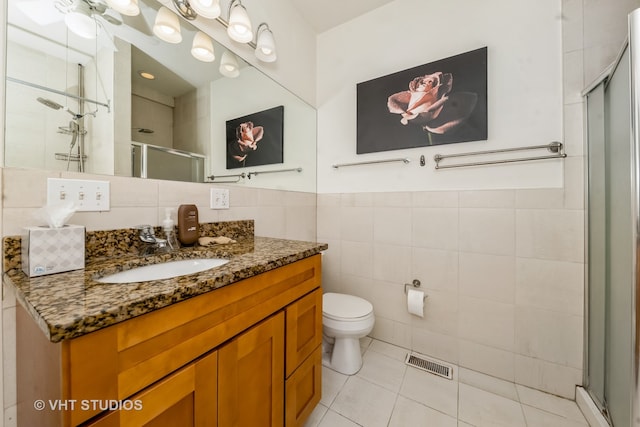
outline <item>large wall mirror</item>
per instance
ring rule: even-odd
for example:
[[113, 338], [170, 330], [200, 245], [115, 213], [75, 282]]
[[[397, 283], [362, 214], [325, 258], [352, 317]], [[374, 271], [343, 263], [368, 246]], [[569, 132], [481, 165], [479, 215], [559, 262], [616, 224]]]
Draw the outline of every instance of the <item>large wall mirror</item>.
[[[197, 29], [187, 20], [180, 18], [182, 41], [176, 44], [164, 42], [154, 35], [153, 27], [160, 4], [157, 0], [139, 0], [140, 14], [133, 17], [122, 15], [108, 8], [104, 0], [13, 0], [8, 2], [5, 161], [5, 166], [200, 182], [216, 182], [297, 191], [316, 192], [316, 110], [231, 51], [214, 41], [214, 62], [202, 62], [192, 57], [191, 48]], [[282, 160], [254, 166], [227, 163], [232, 143], [227, 123], [245, 117], [262, 117], [259, 113], [283, 106], [279, 130], [282, 143]], [[87, 31], [97, 32], [97, 38], [86, 38], [69, 29], [70, 12], [81, 13]], [[238, 71], [221, 72], [221, 60], [238, 63]], [[258, 140], [256, 153], [262, 148]]]

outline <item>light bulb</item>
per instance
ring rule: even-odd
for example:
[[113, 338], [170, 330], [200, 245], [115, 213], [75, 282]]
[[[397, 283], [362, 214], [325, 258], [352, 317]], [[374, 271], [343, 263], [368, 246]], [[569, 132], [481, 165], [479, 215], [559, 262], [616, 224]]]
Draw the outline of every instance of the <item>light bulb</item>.
[[77, 11], [73, 11], [66, 14], [64, 18], [65, 23], [72, 32], [81, 37], [89, 39], [95, 39], [97, 34], [97, 24], [91, 17], [84, 13]]
[[182, 42], [182, 37], [180, 31], [180, 24], [177, 16], [167, 8], [163, 6], [161, 6], [157, 13], [153, 29], [153, 33], [162, 40], [167, 42], [176, 44]]
[[277, 56], [275, 46], [275, 42], [273, 34], [267, 25], [263, 23], [258, 27], [255, 54], [258, 59], [264, 62], [274, 62]]
[[209, 19], [214, 19], [220, 16], [221, 10], [219, 0], [190, 0], [189, 3], [192, 8], [197, 14]]
[[253, 35], [251, 23], [246, 10], [242, 4], [239, 1], [233, 5], [230, 12], [229, 21], [227, 32], [230, 38], [238, 42], [247, 43], [253, 39]]
[[204, 32], [198, 31], [194, 37], [191, 52], [194, 57], [199, 60], [205, 62], [213, 62], [215, 58], [212, 41]]
[[140, 12], [138, 4], [138, 0], [106, 0], [109, 7], [124, 15], [131, 16], [137, 16]]

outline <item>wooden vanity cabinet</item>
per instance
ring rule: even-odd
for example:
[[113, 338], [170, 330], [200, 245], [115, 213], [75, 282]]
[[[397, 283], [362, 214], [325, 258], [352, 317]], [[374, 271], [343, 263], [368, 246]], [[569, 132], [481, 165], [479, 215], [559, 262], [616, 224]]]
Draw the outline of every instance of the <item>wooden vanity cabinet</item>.
[[[123, 426], [295, 426], [303, 423], [320, 399], [322, 319], [321, 257], [316, 255], [149, 313], [76, 338], [53, 344], [40, 332], [31, 317], [19, 306], [17, 320], [18, 425], [23, 426], [69, 426], [88, 425], [102, 427]], [[82, 408], [80, 402], [90, 400], [142, 403], [141, 409], [126, 408], [109, 411]], [[37, 399], [76, 401], [77, 405], [59, 410], [33, 410]]]

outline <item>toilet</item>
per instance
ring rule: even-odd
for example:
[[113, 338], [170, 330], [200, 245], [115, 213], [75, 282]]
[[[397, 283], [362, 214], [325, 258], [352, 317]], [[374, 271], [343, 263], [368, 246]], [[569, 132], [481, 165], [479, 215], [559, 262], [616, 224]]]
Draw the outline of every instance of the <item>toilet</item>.
[[358, 372], [362, 365], [362, 359], [359, 340], [371, 332], [375, 322], [372, 304], [363, 298], [345, 294], [335, 293], [324, 293], [323, 298], [323, 365], [343, 374], [352, 375]]

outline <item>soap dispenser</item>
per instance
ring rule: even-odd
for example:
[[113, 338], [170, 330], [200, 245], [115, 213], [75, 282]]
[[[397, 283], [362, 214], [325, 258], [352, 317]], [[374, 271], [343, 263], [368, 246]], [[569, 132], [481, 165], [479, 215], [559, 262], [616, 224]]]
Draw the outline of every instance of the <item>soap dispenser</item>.
[[165, 211], [165, 218], [162, 222], [163, 231], [164, 231], [168, 246], [170, 250], [177, 250], [180, 246], [177, 239], [176, 234], [174, 222], [171, 216], [173, 209], [167, 208]]
[[198, 211], [196, 205], [189, 204], [191, 205], [180, 205], [178, 209], [178, 238], [181, 244], [186, 245], [192, 245], [199, 239], [199, 232]]

